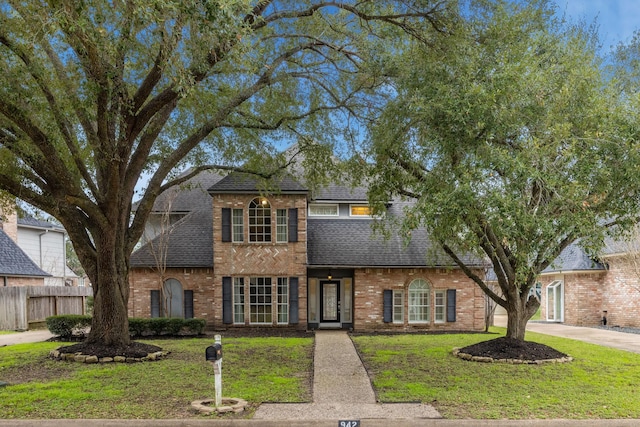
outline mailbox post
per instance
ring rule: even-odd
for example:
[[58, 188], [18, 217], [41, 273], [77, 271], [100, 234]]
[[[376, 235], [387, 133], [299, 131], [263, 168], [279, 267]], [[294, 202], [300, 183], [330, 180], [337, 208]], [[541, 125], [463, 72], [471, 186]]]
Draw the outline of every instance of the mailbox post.
[[216, 408], [220, 406], [222, 402], [222, 383], [221, 372], [222, 354], [221, 335], [214, 335], [214, 344], [206, 348], [206, 361], [212, 362], [214, 370], [215, 390], [215, 404]]

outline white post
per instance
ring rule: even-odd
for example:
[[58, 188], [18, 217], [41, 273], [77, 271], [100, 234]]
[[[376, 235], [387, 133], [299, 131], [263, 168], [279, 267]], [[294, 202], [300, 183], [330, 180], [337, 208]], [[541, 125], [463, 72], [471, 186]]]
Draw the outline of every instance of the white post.
[[[222, 358], [221, 358], [213, 362], [214, 371], [215, 387], [215, 404], [216, 408], [221, 406], [222, 400], [222, 379], [221, 370]], [[221, 335], [215, 335], [214, 338], [215, 344], [221, 344]]]

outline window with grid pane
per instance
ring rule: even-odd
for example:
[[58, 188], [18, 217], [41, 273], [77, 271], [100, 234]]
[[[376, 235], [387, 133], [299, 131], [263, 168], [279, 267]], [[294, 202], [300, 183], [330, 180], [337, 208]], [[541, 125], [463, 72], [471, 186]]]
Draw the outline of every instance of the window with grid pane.
[[426, 281], [422, 279], [416, 279], [409, 284], [408, 295], [409, 323], [425, 323], [429, 321], [429, 287]]
[[288, 241], [288, 220], [287, 222], [288, 213], [287, 209], [277, 209], [276, 214], [277, 229], [276, 232], [277, 237], [276, 238], [276, 242], [281, 243]]
[[436, 290], [434, 294], [434, 323], [445, 323], [446, 303], [446, 291], [442, 290]]
[[267, 199], [263, 198], [254, 198], [249, 205], [249, 242], [271, 242], [271, 206]]
[[244, 238], [243, 239], [244, 224], [243, 213], [243, 209], [233, 209], [232, 216], [232, 223], [233, 237], [232, 242], [243, 242]]
[[271, 278], [261, 277], [255, 277], [250, 279], [250, 323], [255, 324], [272, 324], [272, 285]]
[[404, 295], [403, 291], [399, 290], [393, 290], [393, 323], [404, 323]]
[[277, 323], [282, 324], [287, 324], [289, 321], [288, 317], [289, 313], [289, 291], [288, 280], [285, 276], [285, 278], [277, 278]]
[[245, 302], [244, 283], [244, 278], [236, 277], [234, 278], [233, 293], [233, 303], [234, 323], [240, 324], [244, 324], [244, 306]]

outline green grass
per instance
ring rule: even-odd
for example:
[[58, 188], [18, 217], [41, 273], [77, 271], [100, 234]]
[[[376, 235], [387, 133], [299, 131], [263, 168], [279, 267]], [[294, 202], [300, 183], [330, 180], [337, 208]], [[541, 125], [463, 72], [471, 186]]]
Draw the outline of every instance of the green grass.
[[[465, 361], [452, 356], [452, 348], [465, 346], [496, 337], [477, 334], [374, 336], [355, 336], [354, 341], [370, 373], [379, 400], [383, 402], [397, 402], [418, 401], [433, 404], [445, 418], [499, 419], [560, 418], [640, 418], [640, 355], [581, 342], [532, 333], [528, 333], [526, 339], [546, 344], [574, 357], [574, 362], [562, 364], [526, 365], [490, 364]], [[493, 328], [492, 331], [504, 334], [504, 328]]]
[[16, 331], [2, 330], [0, 330], [0, 335], [12, 334], [17, 333]]
[[[205, 361], [204, 353], [211, 340], [197, 339], [178, 340], [154, 340], [149, 342], [171, 352], [165, 360], [146, 363], [90, 365], [49, 360], [46, 356], [50, 350], [60, 347], [61, 343], [43, 343], [14, 345], [0, 348], [0, 380], [11, 384], [0, 389], [0, 419], [23, 418], [180, 418], [200, 416], [191, 409], [190, 401], [215, 397], [213, 367]], [[253, 404], [253, 408], [262, 402], [300, 402], [311, 401], [312, 356], [313, 338], [271, 338], [223, 338], [223, 396], [243, 398]]]

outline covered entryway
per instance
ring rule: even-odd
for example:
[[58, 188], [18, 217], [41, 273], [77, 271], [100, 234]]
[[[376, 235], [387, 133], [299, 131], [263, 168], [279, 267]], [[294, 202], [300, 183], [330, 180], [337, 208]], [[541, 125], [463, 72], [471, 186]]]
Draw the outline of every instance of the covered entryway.
[[308, 299], [308, 324], [311, 329], [347, 329], [353, 327], [353, 270], [309, 270], [307, 295]]

